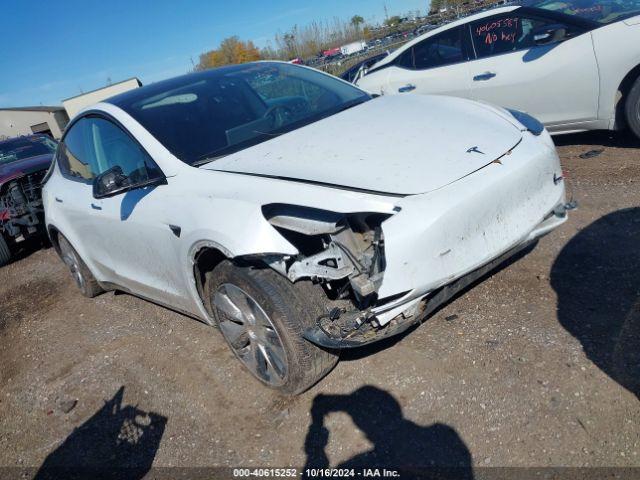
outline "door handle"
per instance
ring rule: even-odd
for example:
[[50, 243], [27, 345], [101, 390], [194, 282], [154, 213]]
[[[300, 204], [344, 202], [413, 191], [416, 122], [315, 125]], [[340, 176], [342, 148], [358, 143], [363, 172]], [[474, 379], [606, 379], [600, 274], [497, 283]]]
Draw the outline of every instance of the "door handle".
[[398, 89], [398, 92], [402, 93], [409, 92], [417, 88], [416, 87], [416, 86], [412, 84], [408, 84], [404, 86], [403, 86]]
[[489, 71], [482, 74], [477, 75], [473, 77], [473, 81], [484, 81], [489, 80], [492, 78], [496, 77], [497, 74]]
[[63, 200], [61, 198], [57, 197], [55, 197], [55, 201], [59, 203], [63, 203]]
[[93, 203], [91, 203], [91, 208], [95, 210], [102, 210], [102, 207]]

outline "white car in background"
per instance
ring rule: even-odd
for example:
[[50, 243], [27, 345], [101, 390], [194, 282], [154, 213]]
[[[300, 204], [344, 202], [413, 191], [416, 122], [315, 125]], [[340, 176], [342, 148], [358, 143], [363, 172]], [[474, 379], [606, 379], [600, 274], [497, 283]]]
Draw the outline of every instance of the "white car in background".
[[456, 21], [428, 33], [410, 42], [368, 69], [356, 84], [371, 93], [390, 95], [408, 93], [450, 95], [477, 100], [528, 113], [542, 122], [551, 133], [565, 133], [597, 129], [617, 129], [627, 126], [640, 138], [640, 0], [543, 0], [528, 7], [512, 6], [485, 11]]
[[235, 355], [258, 380], [284, 393], [295, 394], [309, 387], [333, 367], [340, 349], [359, 346], [397, 334], [419, 321], [454, 294], [567, 219], [561, 167], [551, 139], [540, 123], [528, 116], [461, 99], [432, 96], [374, 98], [346, 82], [309, 68], [277, 62], [260, 62], [190, 74], [123, 93], [80, 113], [65, 130], [43, 190], [47, 228], [53, 243], [84, 295], [91, 297], [110, 289], [127, 291], [217, 325]]

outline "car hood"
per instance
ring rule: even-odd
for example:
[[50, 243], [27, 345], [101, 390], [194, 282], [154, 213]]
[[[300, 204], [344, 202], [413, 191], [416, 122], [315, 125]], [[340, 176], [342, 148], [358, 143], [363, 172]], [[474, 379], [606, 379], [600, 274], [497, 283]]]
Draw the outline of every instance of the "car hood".
[[409, 195], [429, 192], [451, 183], [489, 164], [513, 148], [522, 139], [522, 133], [516, 122], [492, 107], [463, 99], [439, 96], [408, 95], [404, 96], [383, 96], [265, 142], [214, 161], [202, 167], [206, 169], [287, 179], [349, 188], [387, 194]]
[[19, 176], [41, 170], [48, 169], [52, 161], [53, 155], [51, 154], [45, 154], [11, 162], [6, 164], [0, 164], [0, 184]]

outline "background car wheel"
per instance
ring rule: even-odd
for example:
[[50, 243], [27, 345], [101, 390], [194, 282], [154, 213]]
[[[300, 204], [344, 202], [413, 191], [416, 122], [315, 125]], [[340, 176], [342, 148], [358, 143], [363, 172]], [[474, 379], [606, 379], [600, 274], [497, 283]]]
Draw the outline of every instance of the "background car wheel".
[[636, 137], [640, 140], [640, 77], [635, 82], [627, 97], [625, 105], [626, 120], [631, 130]]
[[322, 378], [334, 367], [338, 360], [337, 352], [326, 351], [305, 340], [302, 336], [304, 329], [315, 324], [317, 317], [325, 312], [323, 290], [309, 282], [298, 282], [294, 284], [274, 271], [267, 268], [237, 266], [229, 261], [224, 261], [208, 274], [205, 289], [210, 308], [223, 336], [236, 356], [253, 375], [266, 385], [284, 394], [293, 395], [303, 392]]
[[92, 298], [104, 292], [104, 291], [81, 258], [65, 237], [59, 236], [58, 242], [62, 259], [69, 269], [75, 282], [83, 295], [87, 297]]
[[0, 267], [1, 267], [9, 263], [11, 259], [11, 252], [8, 243], [4, 237], [0, 232]]

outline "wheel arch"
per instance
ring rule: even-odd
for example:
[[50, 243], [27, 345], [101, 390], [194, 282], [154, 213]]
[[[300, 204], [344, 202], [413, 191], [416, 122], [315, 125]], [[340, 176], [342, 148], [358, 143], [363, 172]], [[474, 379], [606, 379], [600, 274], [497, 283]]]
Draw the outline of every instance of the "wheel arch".
[[49, 224], [47, 227], [47, 232], [49, 239], [57, 254], [60, 255], [61, 253], [59, 243], [59, 235], [62, 235], [56, 226]]
[[615, 106], [615, 129], [624, 129], [627, 125], [625, 108], [626, 98], [637, 79], [640, 78], [640, 64], [638, 64], [625, 75], [621, 81], [616, 91]]
[[224, 261], [232, 258], [231, 253], [223, 247], [213, 242], [201, 242], [201, 244], [194, 247], [191, 258], [192, 266], [192, 276], [198, 296], [202, 305], [211, 319], [213, 318], [213, 314], [205, 297], [205, 285], [207, 273], [211, 272], [217, 266]]
[[[191, 278], [200, 301], [210, 319], [214, 318], [205, 294], [205, 287], [208, 273], [213, 271], [221, 262], [228, 260], [239, 266], [252, 266], [258, 268], [271, 268], [278, 271], [278, 269], [269, 264], [265, 257], [261, 255], [236, 255], [222, 245], [212, 241], [201, 241], [192, 247], [190, 256], [191, 262]], [[286, 277], [281, 271], [278, 272]], [[280, 254], [273, 254], [277, 256]]]

